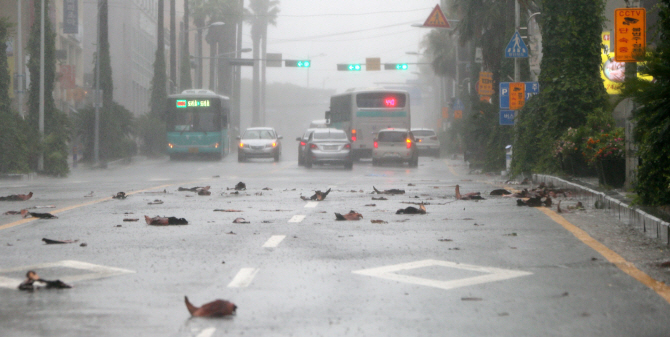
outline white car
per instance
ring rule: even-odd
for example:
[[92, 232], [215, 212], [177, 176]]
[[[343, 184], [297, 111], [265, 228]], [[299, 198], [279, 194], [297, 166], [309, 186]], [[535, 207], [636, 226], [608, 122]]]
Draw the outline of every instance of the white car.
[[275, 162], [279, 161], [281, 150], [281, 144], [280, 140], [284, 137], [278, 135], [273, 127], [255, 127], [246, 129], [241, 137], [237, 137], [239, 141], [238, 156], [238, 162], [242, 162], [249, 158], [273, 158]]
[[410, 167], [418, 167], [418, 151], [415, 138], [411, 131], [407, 129], [391, 128], [387, 128], [379, 131], [376, 137], [373, 141], [372, 158], [372, 162], [373, 166], [377, 166], [384, 162], [392, 161], [399, 162], [407, 162]]
[[415, 138], [416, 138], [417, 146], [420, 155], [426, 155], [433, 156], [438, 159], [440, 155], [440, 142], [434, 130], [425, 128], [412, 128], [411, 131]]

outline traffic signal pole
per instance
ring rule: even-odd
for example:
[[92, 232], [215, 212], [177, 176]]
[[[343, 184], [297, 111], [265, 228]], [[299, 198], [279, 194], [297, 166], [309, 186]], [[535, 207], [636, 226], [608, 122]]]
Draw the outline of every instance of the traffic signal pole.
[[[520, 26], [520, 8], [519, 1], [515, 0], [515, 31], [518, 31]], [[519, 58], [515, 56], [514, 61], [514, 81], [516, 82], [520, 82], [520, 75]]]

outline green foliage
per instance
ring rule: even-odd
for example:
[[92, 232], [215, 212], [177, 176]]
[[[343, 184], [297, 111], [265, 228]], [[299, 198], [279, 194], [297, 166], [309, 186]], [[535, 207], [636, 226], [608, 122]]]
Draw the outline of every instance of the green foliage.
[[156, 157], [164, 154], [167, 145], [166, 134], [166, 124], [158, 118], [150, 114], [145, 114], [135, 119], [133, 126], [133, 133], [139, 138], [140, 144], [140, 152], [145, 155], [151, 157]]
[[533, 171], [556, 172], [559, 168], [559, 162], [552, 156], [554, 140], [558, 138], [570, 127], [575, 128], [585, 125], [587, 116], [598, 109], [607, 110], [608, 104], [606, 92], [599, 74], [601, 34], [604, 20], [603, 16], [604, 4], [603, 0], [568, 0], [557, 2], [544, 2], [541, 23], [543, 35], [543, 57], [541, 65], [542, 72], [539, 77], [541, 93], [529, 101], [519, 114], [516, 131], [517, 137], [514, 150], [513, 173], [529, 173]]
[[[120, 158], [124, 158], [132, 156], [137, 152], [136, 145], [130, 137], [132, 129], [133, 119], [132, 113], [119, 104], [112, 102], [110, 106], [104, 106], [100, 111], [99, 148], [99, 159], [104, 162]], [[95, 119], [95, 109], [91, 107], [85, 109], [81, 109], [74, 119], [75, 127], [75, 134], [80, 137], [83, 144], [83, 160], [90, 162], [94, 161]]]
[[647, 205], [670, 205], [670, 145], [670, 90], [670, 0], [661, 0], [659, 4], [660, 9], [658, 26], [660, 39], [657, 49], [652, 51], [645, 59], [645, 64], [640, 73], [654, 77], [654, 82], [627, 78], [624, 84], [623, 96], [630, 97], [639, 105], [633, 114], [635, 123], [634, 138], [638, 146], [638, 155], [641, 162], [638, 168], [636, 191], [642, 204]]
[[[28, 113], [27, 117], [28, 129], [27, 135], [28, 141], [27, 145], [29, 153], [30, 164], [33, 169], [37, 169], [37, 159], [41, 150], [44, 157], [44, 173], [55, 176], [64, 177], [70, 172], [67, 163], [67, 143], [69, 139], [69, 124], [66, 114], [56, 108], [52, 93], [56, 77], [55, 36], [49, 19], [49, 15], [45, 15], [45, 70], [44, 74], [40, 74], [40, 6], [35, 6], [34, 23], [31, 29], [28, 45], [28, 54], [30, 58], [28, 64], [31, 80], [30, 87], [28, 91]], [[44, 140], [40, 142], [39, 127], [39, 89], [41, 76], [44, 76]], [[45, 0], [45, 8], [49, 8], [50, 0]]]

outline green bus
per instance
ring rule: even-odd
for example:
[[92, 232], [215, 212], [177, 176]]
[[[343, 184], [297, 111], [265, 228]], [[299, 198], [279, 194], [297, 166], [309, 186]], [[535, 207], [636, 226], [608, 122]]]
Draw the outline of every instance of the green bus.
[[189, 155], [208, 155], [220, 159], [229, 153], [230, 149], [229, 129], [230, 109], [230, 101], [228, 97], [219, 95], [209, 90], [197, 89], [190, 89], [178, 94], [168, 96], [167, 103], [167, 151], [171, 159], [175, 159]]

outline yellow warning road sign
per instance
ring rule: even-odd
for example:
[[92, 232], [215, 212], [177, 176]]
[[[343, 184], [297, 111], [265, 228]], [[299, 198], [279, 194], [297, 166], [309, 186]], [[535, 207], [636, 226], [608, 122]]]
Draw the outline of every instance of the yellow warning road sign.
[[424, 27], [445, 28], [451, 28], [446, 18], [439, 5], [437, 4], [423, 25]]

